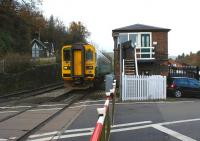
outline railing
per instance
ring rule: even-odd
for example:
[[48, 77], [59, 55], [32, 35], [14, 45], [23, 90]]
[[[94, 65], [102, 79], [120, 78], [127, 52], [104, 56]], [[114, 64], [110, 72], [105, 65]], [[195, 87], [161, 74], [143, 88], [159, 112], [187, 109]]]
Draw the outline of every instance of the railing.
[[122, 64], [122, 75], [126, 74], [125, 73], [125, 59], [123, 59]]
[[153, 100], [162, 99], [166, 99], [166, 76], [155, 75], [151, 76], [143, 76], [139, 75], [139, 76], [124, 75], [122, 78], [122, 101], [131, 100]]
[[155, 59], [154, 54], [155, 54], [154, 47], [136, 47], [136, 55], [138, 60], [151, 60]]
[[136, 48], [134, 48], [134, 51], [135, 55], [134, 53], [135, 61], [135, 67], [136, 75], [138, 75], [138, 64], [137, 59], [138, 61], [137, 57]]
[[[111, 92], [106, 92], [106, 100], [103, 108], [97, 108], [97, 110], [99, 117], [94, 130], [90, 139], [90, 141], [108, 141], [110, 136], [110, 134], [111, 124], [112, 123], [113, 125], [114, 119], [115, 103], [116, 87], [116, 80], [114, 80], [113, 87], [114, 88], [109, 91]], [[112, 115], [111, 122], [110, 124], [110, 121], [109, 106], [110, 108], [109, 104], [109, 100], [112, 99]]]

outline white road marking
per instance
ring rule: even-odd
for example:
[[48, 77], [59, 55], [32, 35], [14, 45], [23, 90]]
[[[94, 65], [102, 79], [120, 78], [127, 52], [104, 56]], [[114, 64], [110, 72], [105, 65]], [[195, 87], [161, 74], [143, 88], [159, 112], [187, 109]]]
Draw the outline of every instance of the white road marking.
[[198, 141], [196, 140], [195, 140], [189, 137], [179, 133], [168, 128], [164, 127], [160, 125], [153, 125], [152, 127], [167, 134], [172, 136], [180, 140], [185, 141]]
[[33, 106], [12, 106], [10, 107], [0, 107], [0, 109], [10, 109], [23, 108], [29, 108]]
[[52, 131], [54, 132], [50, 132], [39, 134], [37, 134], [29, 136], [29, 138], [35, 138], [43, 136], [55, 135], [56, 134], [60, 132], [58, 131]]
[[121, 124], [113, 125], [112, 128], [120, 127], [129, 126], [143, 124], [148, 124], [153, 122], [151, 121], [144, 121], [140, 122], [136, 122], [130, 123]]
[[49, 104], [47, 105], [39, 105], [39, 107], [47, 107], [60, 106], [65, 106], [67, 104]]
[[14, 140], [18, 137], [10, 137], [9, 140]]
[[[54, 140], [66, 138], [78, 137], [83, 136], [87, 136], [92, 134], [92, 132], [86, 132], [86, 133], [72, 134], [68, 135], [56, 136], [53, 138]], [[30, 141], [47, 141], [52, 140], [52, 137], [48, 137], [44, 138], [42, 138], [31, 140], [27, 140]]]
[[76, 104], [81, 104], [84, 103], [82, 104], [88, 103], [92, 103], [101, 102], [105, 102], [105, 100], [96, 100], [92, 101], [88, 101], [73, 103]]
[[[50, 108], [48, 109], [40, 109], [28, 110], [26, 111], [32, 112], [45, 111], [59, 110], [63, 108]], [[10, 113], [19, 112], [21, 111], [0, 111], [0, 113], [3, 113], [1, 114], [6, 113]]]
[[35, 112], [40, 111], [44, 111], [55, 110], [59, 110], [63, 108], [51, 108], [49, 109], [41, 109], [29, 110], [27, 111]]
[[[166, 122], [154, 124], [151, 124], [139, 126], [130, 127], [118, 129], [113, 129], [112, 128], [111, 133], [120, 132], [134, 130], [142, 129], [152, 127], [156, 127], [156, 125], [160, 126], [163, 125], [167, 125], [181, 123], [196, 121], [200, 121], [200, 118], [195, 118], [197, 119], [180, 120], [178, 121]], [[75, 133], [67, 135], [62, 135], [59, 137], [59, 136], [55, 136], [54, 139], [58, 139], [58, 137], [59, 139], [68, 138], [77, 137], [91, 135], [92, 133], [90, 130], [89, 132], [79, 133]], [[29, 141], [46, 141], [52, 138], [53, 137], [45, 137], [38, 139], [33, 139]], [[183, 135], [182, 137], [179, 138], [182, 138], [183, 136], [187, 138], [188, 139], [192, 139], [191, 138], [188, 137]], [[83, 131], [87, 128], [82, 128], [84, 129], [78, 129]], [[186, 140], [189, 141], [196, 141], [194, 140], [193, 139], [191, 140]], [[126, 124], [128, 125], [132, 124], [130, 123]], [[115, 126], [119, 126], [121, 124], [117, 125]], [[72, 129], [75, 130], [79, 130], [77, 129]], [[181, 135], [183, 134], [177, 133]], [[168, 132], [170, 130], [169, 128]], [[121, 126], [122, 125], [123, 125], [122, 123]], [[184, 139], [183, 141], [185, 141]]]
[[9, 139], [0, 139], [0, 141], [7, 141]]
[[167, 125], [179, 123], [191, 122], [196, 121], [200, 121], [200, 118], [197, 118], [195, 119], [181, 120], [168, 122], [158, 123], [158, 125]]
[[[5, 107], [0, 107], [0, 109], [11, 109], [24, 108], [29, 108], [33, 106], [3, 106]], [[67, 104], [48, 104], [46, 105], [40, 105], [37, 107], [49, 107], [60, 106], [64, 106]]]
[[62, 135], [71, 124], [75, 121], [85, 108], [85, 107], [81, 109], [80, 110], [71, 120], [72, 121], [70, 121], [64, 125], [60, 131], [59, 130], [60, 133], [55, 136], [52, 137], [52, 139], [53, 141], [55, 137], [56, 139], [56, 136], [59, 136], [59, 140], [61, 135], [62, 137]]
[[103, 103], [101, 104], [96, 104], [84, 105], [86, 104], [76, 106], [68, 107], [71, 108], [75, 108], [82, 107], [95, 106], [103, 106], [105, 104]]
[[121, 103], [117, 103], [115, 104], [121, 105], [134, 104], [170, 104], [175, 103], [173, 104], [180, 103], [191, 103], [196, 101], [154, 101], [156, 102], [152, 101], [152, 102], [150, 101], [148, 102], [149, 101], [145, 102], [140, 101], [142, 102], [131, 102]]
[[[126, 126], [132, 126], [130, 125], [134, 126], [133, 125], [145, 124], [152, 123], [152, 121], [144, 121], [140, 122], [135, 122], [131, 123], [119, 124], [112, 126], [114, 128]], [[94, 127], [89, 127], [91, 128], [87, 128], [75, 129], [67, 130], [63, 133], [69, 133], [78, 132], [93, 131], [94, 129]], [[33, 138], [45, 136], [52, 135], [54, 135], [60, 132], [58, 131], [53, 131], [55, 132], [51, 132], [40, 134], [32, 135], [28, 138]]]
[[15, 113], [20, 111], [2, 111], [1, 113], [0, 111], [1, 114], [6, 113]]

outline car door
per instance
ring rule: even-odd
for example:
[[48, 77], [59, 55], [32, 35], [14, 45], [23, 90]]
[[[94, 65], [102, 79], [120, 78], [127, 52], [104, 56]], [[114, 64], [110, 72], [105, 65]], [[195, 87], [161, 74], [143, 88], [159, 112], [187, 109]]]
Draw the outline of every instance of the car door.
[[175, 83], [177, 86], [176, 90], [177, 89], [178, 89], [182, 91], [184, 95], [189, 95], [191, 93], [190, 90], [191, 92], [190, 88], [189, 83], [187, 78], [177, 78], [175, 79]]
[[189, 78], [191, 79], [188, 79], [191, 91], [194, 96], [200, 95], [200, 82], [195, 79]]

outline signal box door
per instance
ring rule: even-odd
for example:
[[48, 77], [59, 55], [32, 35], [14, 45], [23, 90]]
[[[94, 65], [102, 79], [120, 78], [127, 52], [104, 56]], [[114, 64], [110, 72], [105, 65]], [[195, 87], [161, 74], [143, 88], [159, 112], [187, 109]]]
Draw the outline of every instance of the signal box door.
[[82, 74], [82, 54], [81, 50], [74, 50], [73, 54], [74, 52], [73, 56], [74, 56], [73, 60], [74, 58], [74, 65], [73, 63], [74, 67], [74, 76], [81, 76]]

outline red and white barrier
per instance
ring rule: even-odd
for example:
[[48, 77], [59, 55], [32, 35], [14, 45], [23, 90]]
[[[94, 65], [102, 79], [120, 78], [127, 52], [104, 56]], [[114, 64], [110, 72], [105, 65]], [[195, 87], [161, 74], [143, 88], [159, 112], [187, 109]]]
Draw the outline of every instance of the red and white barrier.
[[116, 79], [113, 84], [113, 89], [110, 90], [110, 92], [106, 92], [106, 100], [103, 108], [97, 108], [97, 113], [98, 111], [99, 118], [97, 122], [94, 130], [92, 135], [90, 139], [90, 141], [99, 141], [101, 137], [103, 127], [105, 122], [106, 114], [108, 113], [109, 107], [109, 100], [112, 96], [111, 94], [115, 92], [116, 83]]
[[97, 108], [97, 111], [99, 115], [99, 118], [96, 124], [96, 126], [90, 139], [90, 141], [98, 141], [100, 138], [103, 127], [103, 126], [105, 119], [106, 115], [109, 105], [109, 98], [107, 98], [105, 104], [104, 103], [104, 108]]

